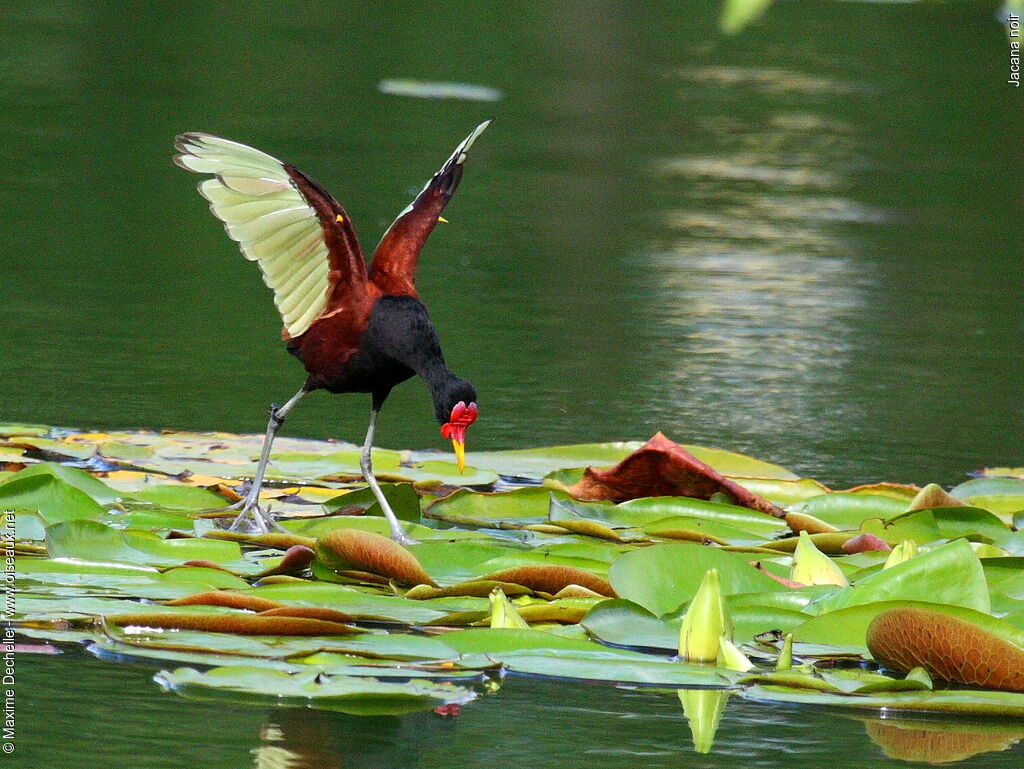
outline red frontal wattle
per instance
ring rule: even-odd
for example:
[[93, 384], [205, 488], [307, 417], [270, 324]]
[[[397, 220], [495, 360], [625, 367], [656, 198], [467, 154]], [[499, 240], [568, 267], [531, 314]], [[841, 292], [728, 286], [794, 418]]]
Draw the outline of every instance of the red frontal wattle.
[[478, 414], [478, 408], [475, 402], [467, 404], [461, 400], [453, 409], [450, 417], [450, 421], [441, 427], [441, 433], [443, 437], [463, 443], [465, 442], [465, 432], [469, 425], [476, 421]]

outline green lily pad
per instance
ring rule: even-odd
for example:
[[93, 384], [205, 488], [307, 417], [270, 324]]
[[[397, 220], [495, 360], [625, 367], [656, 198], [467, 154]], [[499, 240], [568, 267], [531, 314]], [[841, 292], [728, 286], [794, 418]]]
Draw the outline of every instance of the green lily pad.
[[123, 561], [131, 563], [162, 565], [178, 565], [190, 560], [203, 560], [246, 568], [238, 543], [222, 540], [196, 538], [182, 539], [162, 539], [150, 532], [133, 530], [118, 530], [99, 522], [84, 520], [72, 520], [50, 526], [46, 532], [46, 542], [50, 557], [105, 561]]
[[842, 530], [856, 530], [864, 520], [871, 518], [886, 520], [905, 512], [909, 504], [904, 500], [884, 495], [847, 492], [833, 492], [808, 499], [790, 506], [789, 511], [811, 515]]
[[988, 691], [922, 691], [888, 692], [877, 694], [842, 694], [759, 684], [741, 690], [740, 696], [752, 701], [775, 703], [787, 703], [876, 710], [987, 716], [998, 717], [1024, 717], [1024, 694]]
[[119, 500], [120, 495], [104, 483], [83, 470], [51, 462], [43, 462], [25, 468], [11, 477], [9, 481], [41, 475], [46, 476], [51, 476], [83, 492], [102, 505], [113, 504]]
[[163, 508], [200, 511], [213, 509], [225, 506], [229, 501], [219, 495], [205, 489], [193, 486], [164, 484], [150, 487], [130, 495], [135, 500], [152, 503]]
[[892, 567], [863, 578], [851, 587], [841, 589], [817, 601], [818, 610], [823, 613], [860, 604], [895, 600], [920, 601], [966, 607], [987, 613], [990, 609], [990, 597], [981, 562], [965, 540], [955, 540], [931, 551], [926, 552]]
[[211, 669], [203, 673], [191, 668], [179, 668], [173, 671], [162, 671], [154, 678], [161, 686], [190, 698], [267, 705], [316, 707], [356, 715], [396, 715], [432, 709], [441, 705], [468, 702], [476, 696], [471, 690], [445, 683], [412, 682], [400, 684], [346, 676], [327, 676], [316, 670], [304, 673], [291, 673], [260, 667], [238, 665]]
[[485, 527], [496, 527], [505, 521], [517, 524], [540, 523], [548, 520], [550, 490], [542, 488], [528, 487], [508, 492], [494, 493], [484, 493], [467, 490], [460, 490], [449, 496], [438, 500], [426, 508], [423, 515], [456, 524]]
[[546, 654], [523, 652], [513, 652], [501, 654], [502, 666], [515, 673], [558, 678], [672, 687], [694, 686], [715, 687], [727, 687], [740, 676], [720, 668], [705, 667], [666, 660], [652, 659], [623, 660], [610, 658], [593, 659], [569, 652]]
[[[104, 515], [105, 508], [84, 492], [50, 473], [43, 473], [20, 477], [20, 473], [0, 486], [0, 507], [10, 509], [36, 510], [48, 524], [77, 519], [94, 519]], [[33, 468], [26, 468], [22, 473]]]
[[658, 616], [670, 613], [692, 599], [705, 572], [712, 568], [718, 569], [724, 596], [739, 593], [767, 592], [784, 589], [781, 584], [752, 567], [745, 555], [689, 543], [653, 545], [628, 552], [616, 560], [609, 571], [609, 580], [619, 597], [631, 600]]

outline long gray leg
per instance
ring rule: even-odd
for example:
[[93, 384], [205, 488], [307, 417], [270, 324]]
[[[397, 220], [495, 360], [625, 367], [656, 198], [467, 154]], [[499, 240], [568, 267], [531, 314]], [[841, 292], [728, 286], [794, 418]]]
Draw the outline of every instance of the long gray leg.
[[376, 420], [378, 412], [375, 407], [371, 412], [369, 425], [360, 460], [360, 466], [364, 477], [381, 507], [390, 526], [393, 540], [403, 545], [417, 544], [417, 541], [408, 536], [402, 528], [397, 517], [391, 508], [373, 474], [371, 454]]
[[270, 454], [272, 444], [278, 430], [283, 423], [287, 414], [307, 391], [303, 388], [282, 406], [272, 404], [269, 411], [270, 416], [258, 466], [248, 493], [242, 502], [240, 512], [229, 528], [232, 531], [236, 530], [250, 513], [259, 533], [266, 533], [271, 528], [283, 529], [266, 511], [262, 510], [258, 504], [259, 496]]

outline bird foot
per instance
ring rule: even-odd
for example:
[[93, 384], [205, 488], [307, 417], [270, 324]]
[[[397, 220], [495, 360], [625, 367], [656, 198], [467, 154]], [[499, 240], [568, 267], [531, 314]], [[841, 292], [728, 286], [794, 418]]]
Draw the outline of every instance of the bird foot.
[[421, 543], [405, 533], [400, 531], [393, 531], [392, 537], [393, 541], [403, 546], [406, 546], [419, 544]]
[[265, 534], [275, 530], [283, 532], [287, 531], [273, 518], [268, 509], [264, 509], [258, 504], [257, 499], [248, 496], [234, 503], [209, 512], [215, 512], [231, 510], [239, 510], [238, 514], [228, 527], [226, 531], [237, 532], [250, 532], [258, 534]]
[[247, 529], [251, 530], [258, 534], [265, 534], [273, 530], [281, 532], [288, 532], [273, 517], [269, 511], [256, 504], [243, 505], [238, 515], [228, 528], [228, 531], [243, 531]]

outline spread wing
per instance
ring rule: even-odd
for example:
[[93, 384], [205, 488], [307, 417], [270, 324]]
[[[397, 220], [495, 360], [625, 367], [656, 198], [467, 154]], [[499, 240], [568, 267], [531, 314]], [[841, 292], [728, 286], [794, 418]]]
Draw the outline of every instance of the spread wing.
[[369, 274], [372, 281], [386, 290], [403, 291], [412, 291], [419, 252], [436, 223], [448, 201], [453, 197], [463, 173], [463, 166], [470, 148], [492, 121], [488, 119], [475, 128], [456, 148], [448, 159], [417, 196], [399, 215], [390, 227], [375, 250]]
[[246, 145], [207, 134], [191, 132], [176, 137], [174, 162], [185, 169], [214, 176], [198, 184], [200, 192], [210, 203], [211, 212], [224, 223], [228, 235], [238, 243], [244, 257], [259, 263], [265, 283], [273, 290], [275, 303], [282, 317], [288, 337], [298, 337], [341, 296], [363, 293], [367, 274], [365, 261], [353, 228], [342, 207], [321, 186], [291, 166]]

